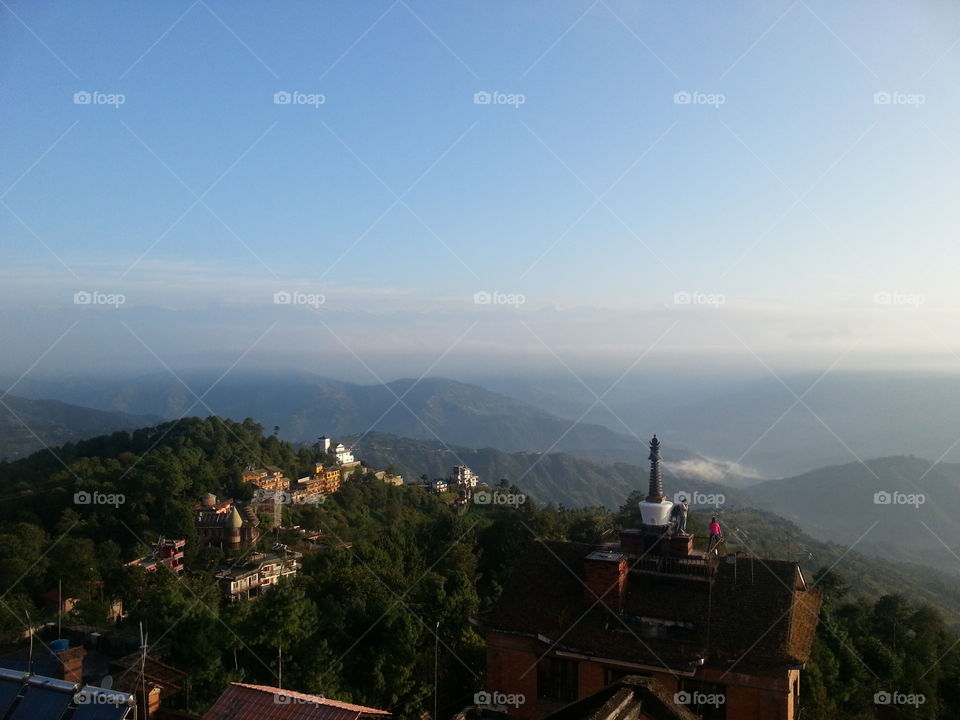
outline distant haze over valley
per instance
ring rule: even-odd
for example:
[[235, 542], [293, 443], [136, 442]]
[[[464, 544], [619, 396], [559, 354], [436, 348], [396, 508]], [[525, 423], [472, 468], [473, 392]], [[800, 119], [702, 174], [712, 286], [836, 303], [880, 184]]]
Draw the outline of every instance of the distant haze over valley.
[[913, 455], [935, 461], [960, 463], [960, 378], [951, 375], [910, 373], [835, 373], [824, 376], [796, 375], [783, 377], [691, 376], [681, 373], [636, 373], [622, 379], [598, 375], [489, 375], [468, 383], [437, 377], [396, 380], [385, 385], [345, 382], [306, 372], [255, 372], [236, 370], [217, 381], [222, 372], [165, 372], [125, 377], [23, 378], [11, 394], [32, 399], [53, 399], [106, 412], [174, 419], [185, 413], [195, 415], [217, 414], [241, 420], [249, 416], [268, 427], [279, 426], [281, 437], [297, 442], [312, 441], [318, 434], [360, 434], [375, 431], [475, 448], [492, 447], [504, 451], [565, 452], [599, 462], [625, 462], [642, 465], [646, 459], [646, 439], [655, 432], [665, 439], [665, 458], [708, 480], [742, 486], [767, 478], [788, 477], [821, 467], [895, 455]]

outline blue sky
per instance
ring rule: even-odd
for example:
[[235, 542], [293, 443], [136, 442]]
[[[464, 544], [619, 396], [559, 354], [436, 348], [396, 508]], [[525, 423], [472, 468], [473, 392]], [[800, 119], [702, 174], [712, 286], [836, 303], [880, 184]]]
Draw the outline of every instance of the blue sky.
[[[347, 366], [361, 356], [389, 375], [415, 372], [457, 343], [449, 358], [518, 357], [621, 367], [669, 329], [662, 352], [755, 362], [754, 354], [823, 369], [840, 354], [893, 365], [954, 364], [955, 283], [960, 97], [960, 9], [946, 3], [718, 2], [709, 3], [559, 2], [167, 2], [39, 3], [5, 0], [0, 10], [0, 176], [1, 328], [19, 339], [3, 372], [21, 373], [77, 320], [82, 323], [43, 360], [49, 369], [143, 362], [143, 342], [172, 365], [233, 360], [276, 321], [269, 344], [286, 363], [307, 365], [336, 348]], [[275, 291], [322, 294], [320, 313], [274, 305]], [[75, 292], [123, 293], [122, 308], [75, 306]], [[524, 306], [477, 307], [473, 294], [485, 291], [524, 296]], [[123, 96], [123, 105], [74, 104], [77, 91]], [[323, 96], [323, 104], [274, 104], [277, 91]], [[513, 104], [476, 104], [481, 92], [520, 96]]]

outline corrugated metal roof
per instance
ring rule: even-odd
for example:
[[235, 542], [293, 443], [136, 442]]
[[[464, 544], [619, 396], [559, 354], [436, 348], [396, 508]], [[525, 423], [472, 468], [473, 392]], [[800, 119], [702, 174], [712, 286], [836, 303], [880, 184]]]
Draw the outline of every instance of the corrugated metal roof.
[[47, 677], [0, 669], [0, 716], [14, 720], [58, 720], [68, 716], [76, 720], [126, 720], [133, 715], [133, 697], [127, 694], [91, 687], [80, 688], [77, 684]]

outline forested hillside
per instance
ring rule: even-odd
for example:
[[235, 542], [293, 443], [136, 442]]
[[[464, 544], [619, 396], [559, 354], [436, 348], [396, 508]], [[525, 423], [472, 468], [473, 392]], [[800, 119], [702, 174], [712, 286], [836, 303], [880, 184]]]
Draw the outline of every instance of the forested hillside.
[[[356, 475], [321, 505], [291, 505], [284, 510], [284, 523], [323, 532], [325, 550], [306, 547], [297, 531], [271, 529], [269, 516], [263, 516], [262, 548], [279, 541], [304, 552], [303, 570], [256, 600], [222, 601], [212, 571], [239, 558], [214, 548], [198, 549], [193, 522], [193, 506], [204, 492], [244, 498], [250, 489], [239, 482], [242, 468], [250, 463], [279, 465], [292, 475], [310, 466], [317, 456], [312, 449], [295, 450], [250, 421], [239, 423], [209, 417], [79, 442], [0, 467], [0, 581], [7, 590], [0, 613], [8, 637], [22, 628], [26, 617], [45, 618], [38, 596], [63, 582], [63, 595], [80, 599], [68, 622], [103, 625], [107, 598], [121, 597], [129, 614], [118, 629], [135, 635], [142, 621], [150, 644], [189, 675], [188, 690], [177, 701], [202, 712], [231, 679], [277, 685], [282, 666], [283, 686], [389, 709], [399, 718], [414, 720], [432, 703], [435, 649], [439, 649], [439, 713], [446, 718], [468, 704], [483, 680], [483, 639], [470, 623], [470, 617], [496, 600], [525, 544], [539, 538], [596, 542], [613, 537], [617, 528], [636, 524], [634, 495], [614, 514], [602, 508], [561, 509], [530, 500], [516, 507], [497, 505], [452, 506], [417, 487], [390, 487], [369, 473]], [[954, 588], [935, 588], [901, 565], [873, 565], [839, 547], [816, 543], [780, 518], [764, 513], [727, 511], [721, 515], [731, 545], [773, 557], [803, 557], [810, 583], [821, 581], [833, 596], [804, 689], [805, 718], [868, 717], [873, 692], [905, 691], [921, 662], [930, 668], [918, 688], [929, 696], [918, 717], [949, 717], [957, 711], [958, 658], [942, 616], [957, 607]], [[137, 556], [160, 534], [187, 539], [187, 575], [180, 581], [164, 569], [148, 575], [123, 563]], [[116, 498], [115, 504], [74, 505], [73, 493], [84, 490]], [[708, 515], [695, 511], [690, 524], [699, 532]], [[846, 585], [855, 604], [845, 606], [838, 592]], [[922, 598], [938, 604], [942, 610], [913, 603]], [[902, 590], [910, 599], [887, 597]]]
[[793, 520], [812, 536], [850, 545], [859, 539], [858, 549], [891, 559], [924, 563], [936, 568], [958, 568], [955, 548], [960, 547], [960, 517], [955, 509], [960, 506], [960, 464], [938, 463], [912, 456], [894, 456], [821, 468], [798, 476], [764, 482], [750, 489], [751, 497], [756, 504]]

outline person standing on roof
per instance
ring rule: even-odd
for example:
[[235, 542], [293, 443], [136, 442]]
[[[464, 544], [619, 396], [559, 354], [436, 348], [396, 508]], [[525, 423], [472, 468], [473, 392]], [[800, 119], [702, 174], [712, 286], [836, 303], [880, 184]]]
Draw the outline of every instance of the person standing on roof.
[[675, 532], [679, 535], [687, 535], [686, 525], [689, 509], [689, 505], [686, 497], [681, 497], [672, 509], [671, 513], [675, 521]]
[[710, 537], [708, 547], [708, 553], [714, 549], [719, 545], [723, 538], [722, 530], [718, 520], [717, 516], [713, 516], [709, 525], [709, 535]]

